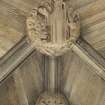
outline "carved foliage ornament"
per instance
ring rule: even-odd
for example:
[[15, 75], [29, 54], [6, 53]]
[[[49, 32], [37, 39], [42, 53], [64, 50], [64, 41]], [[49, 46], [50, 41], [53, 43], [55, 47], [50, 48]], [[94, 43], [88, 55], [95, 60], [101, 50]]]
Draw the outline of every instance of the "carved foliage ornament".
[[78, 13], [72, 9], [68, 3], [62, 0], [50, 0], [46, 1], [44, 0], [38, 7], [32, 10], [30, 14], [27, 18], [27, 29], [29, 38], [29, 42], [34, 45], [35, 48], [39, 51], [44, 54], [46, 54], [50, 56], [59, 56], [66, 52], [67, 51], [71, 48], [73, 42], [74, 43], [76, 41], [80, 34], [80, 22]]

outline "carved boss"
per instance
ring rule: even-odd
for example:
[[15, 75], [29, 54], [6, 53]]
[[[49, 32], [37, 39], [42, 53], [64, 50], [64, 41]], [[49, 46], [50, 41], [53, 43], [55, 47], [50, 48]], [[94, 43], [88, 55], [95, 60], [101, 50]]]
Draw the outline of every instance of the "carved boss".
[[32, 10], [30, 14], [27, 18], [27, 30], [29, 38], [30, 43], [34, 45], [35, 48], [39, 51], [44, 54], [46, 54], [50, 56], [59, 56], [66, 52], [67, 51], [71, 48], [73, 42], [74, 43], [76, 41], [80, 34], [80, 23], [79, 16], [77, 12], [73, 10], [67, 1], [61, 0], [44, 0], [38, 7]]

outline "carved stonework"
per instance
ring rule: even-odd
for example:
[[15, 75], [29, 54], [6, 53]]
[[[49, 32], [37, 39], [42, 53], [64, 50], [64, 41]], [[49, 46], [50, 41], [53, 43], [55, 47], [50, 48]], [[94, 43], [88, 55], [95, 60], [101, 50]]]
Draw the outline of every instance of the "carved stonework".
[[38, 99], [36, 103], [36, 105], [68, 105], [68, 103], [66, 99], [63, 95], [59, 94], [53, 94], [45, 92], [45, 93], [42, 94]]
[[34, 9], [32, 11], [27, 19], [27, 27], [29, 39], [31, 43], [32, 44], [34, 45], [36, 49], [40, 51], [41, 53], [46, 54], [50, 56], [59, 56], [66, 52], [67, 51], [71, 48], [72, 43], [76, 41], [80, 34], [80, 22], [78, 13], [71, 8], [68, 3], [67, 3], [62, 0], [51, 0], [47, 1], [43, 1], [41, 4], [41, 5]]

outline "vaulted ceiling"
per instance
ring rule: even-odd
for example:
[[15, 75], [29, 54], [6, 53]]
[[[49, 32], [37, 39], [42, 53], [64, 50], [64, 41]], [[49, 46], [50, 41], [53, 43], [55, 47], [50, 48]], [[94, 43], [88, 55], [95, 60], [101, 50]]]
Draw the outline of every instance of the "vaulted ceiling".
[[[26, 25], [25, 23], [26, 17], [31, 9], [38, 5], [38, 2], [39, 4], [41, 0], [0, 0], [0, 57], [2, 57], [7, 52], [26, 35]], [[81, 37], [82, 37], [94, 48], [105, 57], [105, 20], [105, 0], [71, 0], [73, 7], [80, 13], [81, 23]]]

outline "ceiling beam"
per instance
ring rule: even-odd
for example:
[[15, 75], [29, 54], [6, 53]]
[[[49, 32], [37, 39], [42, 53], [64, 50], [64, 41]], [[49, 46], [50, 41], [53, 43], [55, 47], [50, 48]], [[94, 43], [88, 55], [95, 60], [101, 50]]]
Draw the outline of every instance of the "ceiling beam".
[[81, 40], [77, 41], [79, 42], [73, 45], [73, 49], [72, 49], [74, 52], [75, 53], [86, 63], [92, 66], [94, 69], [92, 69], [93, 71], [94, 72], [104, 80], [105, 80], [105, 60], [101, 55], [97, 53], [98, 52], [94, 50], [88, 43], [83, 40], [79, 39]]
[[[5, 55], [10, 57], [2, 58], [5, 60], [1, 60], [0, 63], [0, 82], [2, 83], [5, 78], [6, 78], [22, 63], [34, 50], [34, 46], [30, 46], [27, 42], [25, 38], [24, 41], [23, 39], [20, 45], [18, 43], [17, 47], [14, 48], [18, 48], [14, 51], [15, 52]], [[105, 59], [99, 54], [85, 41], [81, 39], [79, 39], [79, 41], [77, 43], [73, 45], [73, 49], [74, 53], [75, 53], [85, 62], [90, 65], [94, 68], [95, 68], [93, 72], [94, 72], [98, 75], [103, 79], [105, 80]], [[13, 56], [10, 56], [11, 55]]]
[[[22, 43], [21, 41], [16, 47], [15, 45], [15, 48], [11, 50], [9, 53], [0, 60], [0, 81], [2, 84], [3, 80], [5, 80], [19, 65], [34, 51], [34, 48], [27, 43], [26, 38], [23, 40], [22, 39]], [[11, 51], [13, 52], [11, 53]], [[12, 50], [13, 50], [15, 51], [13, 51]]]

